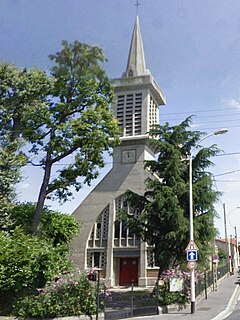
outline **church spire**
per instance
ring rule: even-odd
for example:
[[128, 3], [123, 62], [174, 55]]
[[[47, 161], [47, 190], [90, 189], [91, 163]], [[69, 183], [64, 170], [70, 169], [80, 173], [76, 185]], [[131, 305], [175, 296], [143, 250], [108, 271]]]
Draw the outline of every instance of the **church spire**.
[[140, 31], [139, 19], [137, 14], [135, 24], [132, 36], [128, 59], [126, 70], [123, 76], [126, 77], [140, 76], [142, 75], [149, 74], [149, 71], [146, 69], [145, 58], [142, 39]]

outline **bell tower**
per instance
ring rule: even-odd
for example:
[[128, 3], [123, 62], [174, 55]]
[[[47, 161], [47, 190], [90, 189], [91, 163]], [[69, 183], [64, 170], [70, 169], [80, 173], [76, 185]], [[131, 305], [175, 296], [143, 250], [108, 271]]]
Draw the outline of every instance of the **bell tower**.
[[117, 98], [117, 103], [114, 107], [115, 115], [119, 123], [121, 129], [122, 137], [146, 136], [151, 127], [151, 125], [159, 123], [159, 106], [165, 104], [165, 99], [164, 95], [152, 76], [149, 70], [146, 68], [144, 51], [142, 39], [140, 31], [139, 20], [137, 15], [132, 37], [126, 69], [121, 78], [115, 80], [115, 90]]
[[144, 168], [144, 161], [154, 159], [154, 151], [149, 144], [150, 138], [148, 133], [152, 125], [159, 124], [159, 106], [165, 104], [164, 95], [146, 66], [142, 39], [140, 29], [138, 16], [136, 16], [130, 47], [126, 69], [121, 78], [114, 81], [115, 95], [115, 103], [112, 107], [120, 128], [121, 133], [120, 137], [121, 143], [113, 149], [113, 167], [72, 214], [84, 225], [79, 235], [72, 244], [73, 253], [72, 258], [75, 263], [81, 270], [96, 267], [101, 268], [101, 276], [107, 278], [111, 286], [120, 285], [130, 285], [133, 279], [135, 285], [144, 286], [153, 285], [156, 280], [157, 275], [151, 259], [151, 253], [147, 245], [138, 238], [127, 226], [126, 221], [119, 220], [119, 215], [123, 208], [132, 214], [137, 215], [137, 212], [132, 212], [127, 203], [125, 194], [128, 189], [139, 194], [145, 194], [145, 181], [149, 174]]
[[[147, 149], [142, 146], [147, 147], [149, 138], [148, 132], [154, 124], [159, 124], [159, 106], [165, 104], [165, 98], [163, 93], [157, 84], [150, 72], [146, 67], [143, 43], [141, 35], [138, 14], [136, 18], [132, 36], [126, 69], [121, 78], [114, 81], [115, 85], [116, 104], [113, 106], [114, 114], [119, 124], [121, 132], [121, 145], [115, 148], [114, 151], [119, 153], [119, 147], [121, 150], [121, 159], [116, 159], [116, 162], [131, 162], [136, 161], [136, 151], [141, 145], [142, 152]], [[141, 160], [149, 160], [146, 153]], [[154, 156], [153, 155], [150, 149], [149, 152], [150, 159]], [[135, 144], [135, 153], [132, 148]], [[129, 146], [131, 146], [131, 150], [127, 151]]]

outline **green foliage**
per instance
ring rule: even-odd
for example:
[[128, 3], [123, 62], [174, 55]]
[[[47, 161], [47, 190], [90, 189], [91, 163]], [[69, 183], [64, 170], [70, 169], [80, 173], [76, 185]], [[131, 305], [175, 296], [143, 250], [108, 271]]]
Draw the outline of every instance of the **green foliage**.
[[31, 301], [30, 295], [31, 291], [43, 286], [54, 278], [55, 274], [72, 270], [72, 264], [69, 258], [69, 245], [74, 236], [78, 234], [79, 230], [79, 222], [72, 216], [63, 214], [44, 208], [43, 213], [43, 222], [38, 236], [33, 235], [31, 222], [35, 212], [36, 206], [31, 203], [24, 203], [15, 206], [11, 211], [10, 215], [12, 223], [7, 232], [0, 232], [0, 253], [0, 309], [8, 315], [12, 312], [12, 302], [14, 297], [18, 298], [24, 295], [26, 301]]
[[[220, 194], [214, 190], [210, 172], [205, 171], [213, 164], [209, 159], [220, 151], [214, 145], [207, 148], [203, 148], [198, 144], [205, 133], [197, 131], [189, 131], [190, 118], [188, 118], [177, 126], [170, 127], [168, 123], [162, 126], [157, 126], [151, 130], [151, 136], [158, 137], [151, 140], [158, 156], [156, 161], [146, 161], [145, 165], [151, 172], [159, 177], [158, 179], [149, 178], [146, 183], [146, 191], [143, 197], [128, 191], [128, 200], [130, 205], [141, 212], [140, 218], [135, 218], [132, 215], [127, 217], [130, 226], [143, 240], [148, 242], [154, 248], [155, 258], [157, 263], [160, 267], [160, 273], [170, 267], [175, 265], [177, 261], [185, 259], [185, 249], [189, 241], [189, 157], [190, 153], [194, 155], [192, 163], [193, 183], [194, 227], [194, 238], [199, 248], [199, 253], [200, 259], [205, 260], [205, 255], [211, 251], [211, 242], [215, 235], [215, 231], [213, 223], [214, 217], [216, 213], [214, 209], [214, 203]], [[200, 149], [196, 154], [192, 152]]]
[[[74, 216], [66, 214], [51, 210], [46, 207], [43, 210], [43, 214], [41, 228], [40, 227], [39, 237], [47, 240], [51, 242], [54, 247], [63, 246], [68, 251], [70, 242], [79, 232], [80, 224]], [[27, 233], [32, 233], [32, 220], [34, 216], [36, 209], [36, 205], [32, 203], [21, 203], [23, 204], [16, 205], [11, 212], [11, 216], [13, 223], [13, 227], [19, 226]]]
[[76, 218], [70, 215], [58, 213], [49, 210], [43, 214], [42, 223], [40, 233], [44, 238], [51, 239], [54, 246], [55, 247], [59, 245], [63, 245], [69, 248], [70, 243], [73, 238], [79, 233], [79, 223]]
[[16, 196], [15, 187], [18, 182], [21, 180], [20, 168], [26, 164], [26, 158], [23, 154], [18, 152], [18, 148], [20, 147], [20, 143], [12, 143], [8, 141], [2, 141], [0, 135], [0, 182], [1, 180], [0, 189], [0, 230], [8, 230], [12, 223], [11, 219], [10, 214], [11, 209], [15, 206], [16, 200]]
[[34, 119], [39, 117], [39, 121], [42, 121], [41, 115], [46, 111], [46, 96], [50, 93], [52, 84], [52, 79], [43, 72], [33, 68], [29, 70], [26, 69], [20, 70], [15, 66], [7, 64], [0, 64], [0, 130], [1, 142], [9, 141], [14, 142], [21, 137], [29, 141], [28, 130], [33, 127], [38, 133], [39, 129], [34, 126]]
[[37, 237], [24, 234], [22, 230], [18, 227], [11, 233], [1, 232], [0, 235], [0, 284], [1, 292], [8, 292], [6, 291], [19, 292], [26, 288], [34, 288], [45, 285], [46, 282], [52, 279], [53, 275], [70, 268], [70, 262], [67, 256], [62, 254], [62, 251], [57, 247], [53, 247], [50, 242]]
[[[103, 68], [104, 56], [101, 49], [95, 46], [90, 46], [76, 41], [70, 44], [66, 41], [62, 41], [62, 50], [49, 57], [54, 63], [49, 76], [44, 72], [35, 69], [27, 70], [20, 70], [13, 66], [5, 64], [0, 65], [0, 142], [13, 142], [17, 143], [21, 141], [30, 149], [26, 152], [29, 162], [44, 169], [44, 175], [37, 202], [36, 211], [33, 221], [35, 231], [39, 229], [44, 204], [47, 197], [65, 201], [72, 195], [72, 186], [78, 191], [84, 183], [90, 184], [98, 175], [98, 169], [104, 167], [104, 152], [110, 153], [112, 147], [118, 143], [118, 135], [119, 131], [117, 123], [113, 116], [110, 106], [113, 100], [113, 88]], [[60, 163], [59, 170], [52, 175], [52, 168], [55, 163]], [[33, 163], [31, 159], [38, 155], [39, 163]], [[66, 165], [62, 165], [64, 158]]]
[[76, 272], [78, 273], [56, 276], [54, 282], [42, 289], [38, 289], [38, 294], [30, 295], [18, 300], [14, 309], [14, 315], [18, 317], [24, 318], [28, 317], [47, 318], [70, 316], [75, 316], [86, 315], [90, 316], [96, 313], [96, 287], [95, 283], [89, 281], [85, 273]]
[[177, 304], [180, 306], [184, 306], [189, 302], [189, 298], [187, 294], [187, 288], [185, 287], [183, 291], [171, 292], [169, 290], [169, 284], [168, 282], [161, 286], [159, 288], [159, 295], [158, 302], [160, 306], [175, 304]]
[[51, 86], [51, 80], [46, 74], [35, 69], [27, 70], [26, 69], [20, 70], [14, 66], [6, 64], [0, 64], [0, 176], [1, 180], [0, 193], [0, 230], [7, 230], [11, 224], [11, 220], [8, 212], [14, 207], [14, 202], [16, 201], [15, 186], [21, 179], [20, 170], [25, 164], [27, 160], [25, 155], [20, 151], [25, 141], [29, 141], [27, 133], [30, 127], [32, 127], [34, 119], [38, 117], [41, 119], [41, 113], [44, 113], [45, 107], [45, 100]]
[[[54, 86], [52, 94], [52, 99], [49, 105], [45, 120], [47, 127], [42, 129], [43, 131], [42, 135], [32, 141], [34, 151], [39, 149], [39, 145], [44, 144], [46, 153], [46, 157], [42, 161], [42, 163], [49, 166], [67, 157], [70, 164], [65, 166], [59, 171], [57, 176], [48, 183], [46, 194], [48, 196], [55, 192], [55, 196], [60, 200], [64, 201], [71, 195], [70, 186], [74, 186], [78, 191], [81, 187], [81, 183], [76, 179], [80, 176], [84, 177], [84, 183], [89, 183], [98, 176], [97, 167], [104, 167], [103, 154], [104, 151], [109, 151], [111, 147], [116, 144], [116, 136], [118, 132], [117, 122], [113, 118], [112, 112], [109, 107], [113, 100], [113, 89], [101, 65], [101, 63], [105, 60], [101, 49], [84, 44], [77, 41], [70, 45], [67, 41], [62, 41], [62, 50], [54, 55], [50, 55], [51, 60], [56, 64], [52, 67], [52, 73], [51, 75], [54, 79]], [[70, 161], [68, 155], [73, 155]], [[111, 142], [109, 138], [115, 138]], [[47, 137], [48, 142], [44, 143]]]
[[228, 260], [228, 256], [226, 252], [222, 248], [218, 248], [219, 266], [220, 265], [226, 265], [226, 264]]
[[[161, 280], [162, 278], [164, 284], [159, 286], [158, 287], [158, 299], [159, 305], [163, 305], [178, 304], [180, 308], [184, 306], [189, 302], [191, 297], [190, 280], [190, 273], [187, 271], [181, 270], [179, 266], [176, 266], [178, 267], [172, 269], [166, 270], [161, 274]], [[183, 283], [183, 289], [178, 291], [170, 291], [171, 281], [175, 279], [179, 279], [184, 282]], [[203, 280], [204, 278], [204, 274], [198, 270], [195, 270], [195, 282], [198, 283], [198, 282]]]

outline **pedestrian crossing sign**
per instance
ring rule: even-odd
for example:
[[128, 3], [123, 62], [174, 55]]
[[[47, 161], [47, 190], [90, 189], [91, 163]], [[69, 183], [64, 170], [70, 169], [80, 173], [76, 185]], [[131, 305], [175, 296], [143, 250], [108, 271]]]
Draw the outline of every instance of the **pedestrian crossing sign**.
[[190, 240], [185, 250], [187, 251], [192, 250], [198, 250], [198, 248], [196, 244], [193, 240]]

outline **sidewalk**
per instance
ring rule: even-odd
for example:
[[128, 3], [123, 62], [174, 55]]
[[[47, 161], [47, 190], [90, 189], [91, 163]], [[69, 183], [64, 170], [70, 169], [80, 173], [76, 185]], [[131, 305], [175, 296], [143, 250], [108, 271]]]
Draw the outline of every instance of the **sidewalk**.
[[184, 319], [203, 320], [222, 320], [228, 316], [234, 308], [237, 302], [240, 292], [240, 274], [236, 273], [235, 275], [229, 276], [219, 282], [218, 285], [217, 291], [212, 291], [208, 293], [207, 299], [202, 298], [196, 305], [196, 313], [191, 315], [189, 307], [185, 309], [178, 311], [171, 311], [167, 314], [162, 314], [154, 316], [140, 317], [137, 319], [144, 319], [161, 320], [159, 319], [168, 320]]

